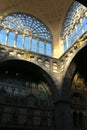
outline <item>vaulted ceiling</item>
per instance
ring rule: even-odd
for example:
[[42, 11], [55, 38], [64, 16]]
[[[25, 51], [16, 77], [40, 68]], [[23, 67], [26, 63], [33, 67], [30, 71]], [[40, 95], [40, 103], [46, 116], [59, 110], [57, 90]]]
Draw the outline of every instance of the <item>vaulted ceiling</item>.
[[11, 13], [15, 13], [19, 12], [26, 13], [32, 15], [36, 17], [40, 20], [43, 21], [44, 24], [49, 28], [52, 33], [53, 38], [53, 42], [54, 56], [59, 56], [59, 53], [62, 53], [57, 50], [60, 50], [61, 46], [61, 44], [59, 44], [61, 41], [60, 37], [62, 25], [65, 18], [66, 14], [70, 7], [73, 1], [74, 0], [0, 0], [0, 17], [2, 16], [6, 16]]

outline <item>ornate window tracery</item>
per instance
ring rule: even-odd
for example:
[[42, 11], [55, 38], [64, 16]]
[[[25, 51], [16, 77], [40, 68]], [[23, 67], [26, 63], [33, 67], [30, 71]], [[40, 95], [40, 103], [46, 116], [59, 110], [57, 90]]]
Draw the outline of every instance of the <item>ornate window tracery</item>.
[[[14, 13], [16, 14], [11, 14], [3, 18], [0, 22], [0, 28], [1, 26], [0, 35], [0, 42], [1, 44], [5, 44], [10, 46], [15, 47], [26, 50], [31, 51], [37, 53], [43, 54], [45, 55], [52, 56], [52, 35], [50, 31], [44, 23], [36, 18], [32, 16], [22, 13]], [[40, 42], [44, 43], [43, 44], [39, 46]], [[49, 43], [49, 47], [48, 45]]]
[[[68, 9], [68, 13], [66, 15], [62, 28], [61, 36], [62, 36], [64, 48], [64, 52], [74, 44], [78, 38], [79, 39], [87, 30], [87, 8], [78, 2], [76, 1], [74, 2], [73, 2], [69, 10]], [[66, 38], [66, 42], [65, 44], [65, 40]], [[68, 41], [67, 39], [68, 36]]]

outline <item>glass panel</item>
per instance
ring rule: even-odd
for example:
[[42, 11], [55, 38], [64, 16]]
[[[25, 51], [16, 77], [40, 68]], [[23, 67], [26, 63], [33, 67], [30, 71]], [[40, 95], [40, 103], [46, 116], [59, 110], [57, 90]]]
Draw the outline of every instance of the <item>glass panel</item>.
[[62, 34], [68, 33], [67, 32], [71, 29], [73, 28], [71, 27], [75, 25], [75, 19], [79, 19], [79, 17], [81, 17], [84, 13], [85, 15], [86, 10], [87, 12], [87, 7], [84, 6], [80, 3], [76, 1], [74, 1], [68, 11], [66, 15], [66, 17], [63, 24]]
[[8, 43], [7, 44], [11, 46], [14, 46], [15, 34], [12, 32], [10, 32], [8, 36]]
[[7, 35], [6, 30], [1, 30], [0, 33], [0, 43], [4, 44], [5, 42], [6, 44], [6, 37]]
[[50, 56], [52, 56], [52, 45], [48, 43], [46, 43], [46, 54]]
[[[4, 24], [6, 28], [8, 28], [9, 31], [8, 36], [6, 30], [2, 29], [0, 32], [0, 41], [2, 44], [6, 42], [8, 43], [6, 44], [10, 46], [14, 46], [14, 44], [16, 44], [16, 48], [24, 49], [26, 50], [30, 50], [34, 52], [37, 52], [42, 54], [46, 54], [52, 56], [52, 45], [49, 44], [49, 48], [47, 44], [47, 49], [45, 52], [45, 48], [44, 41], [42, 40], [46, 40], [48, 44], [49, 42], [52, 43], [52, 35], [49, 29], [40, 21], [36, 18], [35, 17], [24, 14], [18, 13], [16, 14], [14, 13], [9, 15], [5, 17], [4, 17], [3, 21], [0, 24], [0, 25], [2, 28]], [[32, 42], [32, 44], [30, 38], [30, 37], [27, 36], [31, 36], [33, 37]], [[37, 38], [41, 39], [40, 40], [40, 41], [38, 44]], [[26, 35], [25, 37], [21, 34], [25, 34]], [[13, 32], [10, 31], [14, 30], [13, 31]], [[15, 33], [16, 32], [18, 33]], [[7, 36], [9, 37], [6, 37]]]
[[25, 37], [24, 40], [24, 48], [25, 50], [29, 50], [30, 44], [30, 38], [29, 37]]
[[67, 49], [66, 38], [65, 40], [64, 38], [63, 42], [64, 48], [64, 53]]
[[72, 40], [73, 38], [73, 43], [75, 43], [77, 39], [77, 35], [75, 27], [72, 31], [72, 38], [73, 36]]
[[44, 42], [40, 41], [39, 42], [39, 53], [44, 54]]
[[20, 48], [24, 47], [22, 45], [22, 39], [23, 39], [22, 35], [18, 35], [17, 38], [17, 40], [16, 47]]
[[18, 30], [20, 32], [24, 31], [25, 32], [31, 34], [33, 34], [33, 36], [38, 36], [40, 38], [44, 38], [48, 40], [52, 40], [52, 36], [50, 30], [43, 24], [45, 23], [43, 23], [36, 18], [32, 16], [27, 15], [23, 13], [19, 13], [15, 14], [16, 13], [6, 16], [1, 24], [3, 24], [6, 26], [4, 27], [10, 28], [14, 30]]
[[78, 36], [79, 38], [82, 34], [82, 28], [80, 23], [77, 24], [77, 26]]
[[68, 38], [68, 47], [70, 47], [72, 45], [71, 36], [69, 33]]
[[85, 31], [87, 31], [87, 18], [85, 17], [83, 17], [82, 22], [84, 30]]
[[32, 39], [32, 46], [31, 50], [34, 52], [36, 52], [37, 46], [37, 40], [36, 39]]

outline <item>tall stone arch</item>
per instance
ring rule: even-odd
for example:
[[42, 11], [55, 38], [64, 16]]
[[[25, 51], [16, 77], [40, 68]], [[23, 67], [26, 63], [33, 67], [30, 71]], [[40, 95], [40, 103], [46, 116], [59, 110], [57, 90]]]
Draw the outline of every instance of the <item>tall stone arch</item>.
[[[14, 80], [14, 77], [18, 77], [20, 74], [20, 76], [21, 77], [16, 79], [20, 79], [19, 80], [24, 78], [24, 80], [28, 77], [32, 79], [30, 80], [35, 80], [33, 81], [38, 82], [40, 80], [45, 83], [46, 83], [46, 86], [47, 84], [49, 90], [48, 91], [50, 90], [51, 94], [51, 98], [52, 96], [51, 100], [54, 100], [52, 101], [53, 103], [53, 107], [54, 105], [55, 100], [58, 100], [55, 98], [58, 98], [58, 94], [55, 83], [54, 82], [52, 79], [43, 69], [36, 65], [27, 61], [16, 59], [8, 59], [6, 60], [7, 59], [3, 60], [4, 61], [0, 62], [0, 81], [2, 81], [4, 85], [5, 81], [7, 82], [7, 76], [4, 75], [9, 75], [9, 77], [13, 76], [13, 80], [12, 82], [11, 81], [12, 85], [14, 84], [15, 86], [15, 82], [16, 80]], [[27, 94], [28, 100], [32, 100], [32, 102], [28, 101], [29, 103], [33, 103], [31, 105], [32, 108], [34, 104], [35, 95], [34, 97], [32, 94], [29, 94], [28, 96]], [[55, 123], [53, 119], [52, 122], [53, 120], [53, 125], [52, 127], [54, 128]], [[53, 110], [53, 115], [55, 116], [53, 109], [52, 112]], [[48, 99], [48, 105], [50, 101]], [[54, 109], [54, 108], [55, 107], [51, 108]], [[8, 91], [10, 91], [9, 89]], [[53, 116], [52, 118], [54, 118]], [[12, 83], [13, 82], [14, 82], [14, 83]], [[19, 84], [20, 86], [20, 83]]]

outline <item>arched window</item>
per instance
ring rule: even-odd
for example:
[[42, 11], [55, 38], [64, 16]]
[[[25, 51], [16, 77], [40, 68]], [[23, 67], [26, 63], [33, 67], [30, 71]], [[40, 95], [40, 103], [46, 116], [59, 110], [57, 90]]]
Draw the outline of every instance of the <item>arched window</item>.
[[15, 36], [14, 32], [10, 32], [8, 36], [8, 39], [7, 44], [11, 46], [14, 46]]
[[7, 34], [6, 30], [1, 30], [0, 33], [0, 42], [1, 44], [5, 44], [6, 42], [6, 38]]
[[18, 48], [22, 48], [23, 46], [22, 42], [23, 38], [22, 35], [17, 35], [17, 40], [16, 47]]
[[[64, 38], [65, 36], [68, 37], [68, 41], [67, 42], [68, 45], [67, 50], [71, 45], [71, 44], [76, 42], [76, 40], [82, 36], [85, 31], [87, 31], [87, 17], [85, 16], [85, 12], [87, 12], [87, 8], [78, 2], [76, 1], [74, 1], [71, 6], [67, 13], [63, 24], [62, 29], [61, 35], [63, 39], [64, 51], [65, 53], [66, 49], [65, 42], [65, 38]], [[70, 32], [71, 32], [71, 36], [67, 33]], [[71, 37], [72, 35], [72, 39]]]
[[[11, 33], [9, 33], [7, 38], [6, 36], [6, 30], [1, 30], [0, 33], [0, 38], [1, 38], [0, 40], [1, 44], [7, 42], [6, 44], [10, 45], [11, 46], [15, 45], [14, 47], [30, 51], [46, 55], [48, 55], [52, 56], [52, 35], [50, 31], [46, 25], [41, 21], [34, 17], [30, 15], [22, 13], [18, 13], [16, 14], [11, 14], [3, 18], [2, 22], [0, 24], [1, 27], [6, 29]], [[47, 46], [46, 48], [45, 46], [44, 48], [44, 44], [47, 44], [46, 46]], [[14, 37], [15, 39], [15, 44], [14, 41]], [[48, 42], [49, 44], [49, 48], [48, 46]], [[39, 42], [39, 43], [36, 42], [40, 41]], [[43, 50], [46, 49], [48, 50]], [[8, 39], [5, 39], [6, 38]]]

